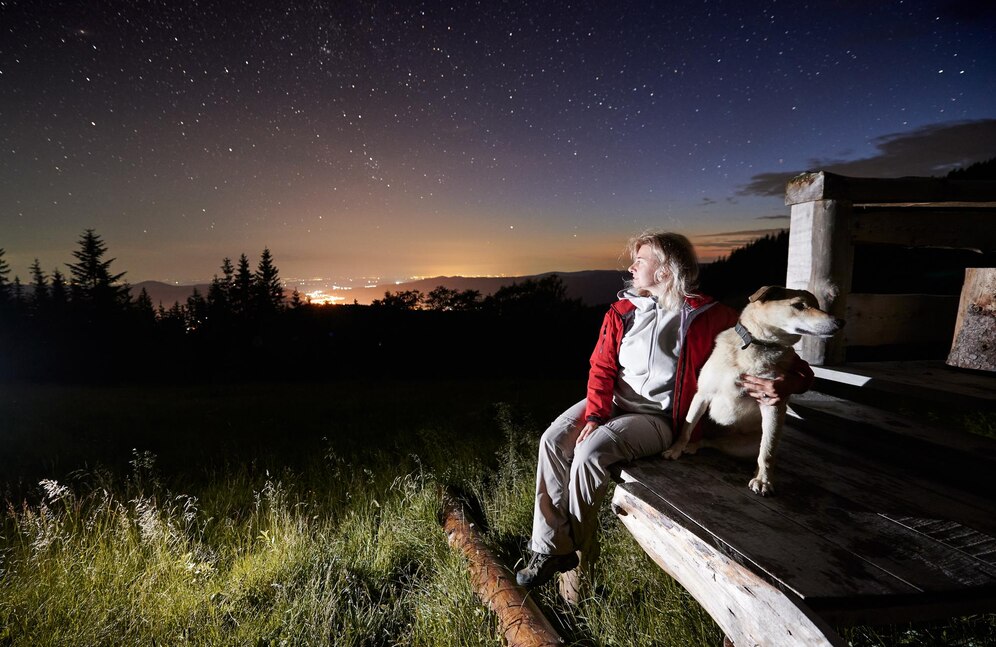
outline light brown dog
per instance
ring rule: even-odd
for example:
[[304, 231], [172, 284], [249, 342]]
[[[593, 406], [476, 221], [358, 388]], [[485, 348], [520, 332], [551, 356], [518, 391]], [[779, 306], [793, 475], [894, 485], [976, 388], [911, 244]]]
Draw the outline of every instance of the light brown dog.
[[785, 398], [775, 405], [765, 404], [748, 395], [740, 381], [740, 375], [751, 375], [770, 379], [788, 370], [796, 356], [792, 347], [803, 335], [830, 337], [844, 325], [843, 321], [820, 309], [816, 298], [808, 291], [766, 285], [751, 296], [736, 326], [718, 334], [713, 352], [703, 367], [698, 380], [698, 389], [692, 401], [680, 437], [663, 456], [676, 460], [683, 453], [694, 453], [700, 444], [689, 444], [692, 431], [706, 412], [721, 427], [721, 435], [702, 440], [702, 446], [712, 447], [736, 456], [757, 456], [757, 472], [747, 486], [754, 492], [765, 496], [774, 492], [773, 477], [774, 455], [782, 429], [788, 402]]

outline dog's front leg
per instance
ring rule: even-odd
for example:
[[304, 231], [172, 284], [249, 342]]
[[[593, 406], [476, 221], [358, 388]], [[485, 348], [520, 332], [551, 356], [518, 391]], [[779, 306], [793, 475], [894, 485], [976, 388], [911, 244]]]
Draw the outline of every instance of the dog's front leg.
[[687, 453], [693, 453], [697, 450], [697, 446], [688, 449], [689, 443], [692, 432], [695, 428], [709, 407], [709, 402], [701, 392], [697, 392], [693, 398], [690, 404], [688, 413], [680, 435], [668, 450], [663, 453], [664, 457], [671, 460], [678, 459], [688, 448]]
[[766, 496], [774, 493], [774, 487], [773, 480], [774, 456], [780, 437], [787, 408], [787, 404], [781, 403], [775, 406], [760, 405], [762, 428], [762, 435], [757, 462], [758, 466], [756, 476], [748, 483], [749, 487], [753, 492]]

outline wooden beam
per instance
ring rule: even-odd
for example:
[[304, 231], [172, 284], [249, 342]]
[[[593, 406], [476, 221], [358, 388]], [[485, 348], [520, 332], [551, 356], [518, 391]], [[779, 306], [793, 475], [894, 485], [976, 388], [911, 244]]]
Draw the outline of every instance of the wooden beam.
[[[845, 318], [848, 295], [851, 289], [854, 249], [851, 239], [851, 208], [849, 203], [828, 200], [792, 206], [789, 240], [789, 254], [786, 287], [808, 290], [815, 295], [822, 308], [838, 317]], [[844, 360], [844, 343], [839, 337], [828, 340], [805, 336], [797, 347], [802, 358], [814, 365], [839, 364]]]
[[664, 570], [673, 577], [704, 607], [735, 645], [798, 646], [829, 646], [845, 644], [828, 625], [807, 608], [801, 600], [793, 598], [734, 561], [659, 510], [657, 506], [667, 504], [653, 500], [655, 495], [639, 483], [625, 483], [616, 487], [613, 499], [613, 506], [622, 522], [651, 558]]
[[951, 180], [943, 178], [919, 177], [889, 178], [859, 178], [843, 176], [823, 171], [802, 173], [791, 180], [786, 185], [785, 205], [791, 205], [820, 200], [837, 200], [859, 203], [879, 204], [892, 203], [996, 202], [996, 181]]
[[550, 647], [563, 645], [563, 640], [523, 589], [517, 585], [507, 568], [502, 564], [482, 540], [473, 523], [469, 520], [463, 507], [452, 493], [443, 491], [442, 496], [442, 522], [450, 547], [459, 548], [469, 562], [472, 584], [478, 596], [498, 617], [502, 632], [509, 647]]
[[818, 380], [824, 380], [851, 387], [892, 394], [929, 403], [935, 403], [969, 410], [996, 411], [996, 376], [984, 373], [972, 373], [951, 368], [939, 360], [851, 363], [838, 367], [812, 367]]
[[912, 247], [933, 247], [969, 249], [985, 252], [996, 251], [996, 208], [987, 210], [977, 209], [921, 208], [917, 207], [903, 208], [855, 207], [853, 209], [852, 242], [863, 244], [888, 244]]
[[876, 346], [892, 344], [908, 344], [938, 342], [947, 342], [952, 338], [957, 312], [958, 297], [942, 295], [902, 294], [857, 294], [848, 295], [844, 317], [847, 323], [838, 336], [846, 346]]

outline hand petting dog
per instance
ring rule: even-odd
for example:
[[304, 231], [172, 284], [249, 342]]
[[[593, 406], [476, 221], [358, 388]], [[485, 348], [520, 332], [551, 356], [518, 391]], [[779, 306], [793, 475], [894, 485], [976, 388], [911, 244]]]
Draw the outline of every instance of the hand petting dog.
[[776, 406], [786, 400], [792, 394], [801, 392], [804, 387], [804, 381], [801, 375], [794, 373], [784, 373], [778, 372], [774, 378], [770, 379], [744, 374], [740, 375], [740, 386], [744, 389], [745, 393], [763, 405]]

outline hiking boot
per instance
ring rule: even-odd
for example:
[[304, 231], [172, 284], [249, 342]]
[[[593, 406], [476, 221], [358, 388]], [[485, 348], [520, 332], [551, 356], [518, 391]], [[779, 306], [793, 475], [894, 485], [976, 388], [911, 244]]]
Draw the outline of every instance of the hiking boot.
[[516, 572], [516, 580], [519, 585], [529, 589], [538, 587], [549, 581], [556, 573], [569, 571], [578, 566], [579, 560], [575, 551], [564, 555], [553, 555], [534, 552], [526, 567]]

